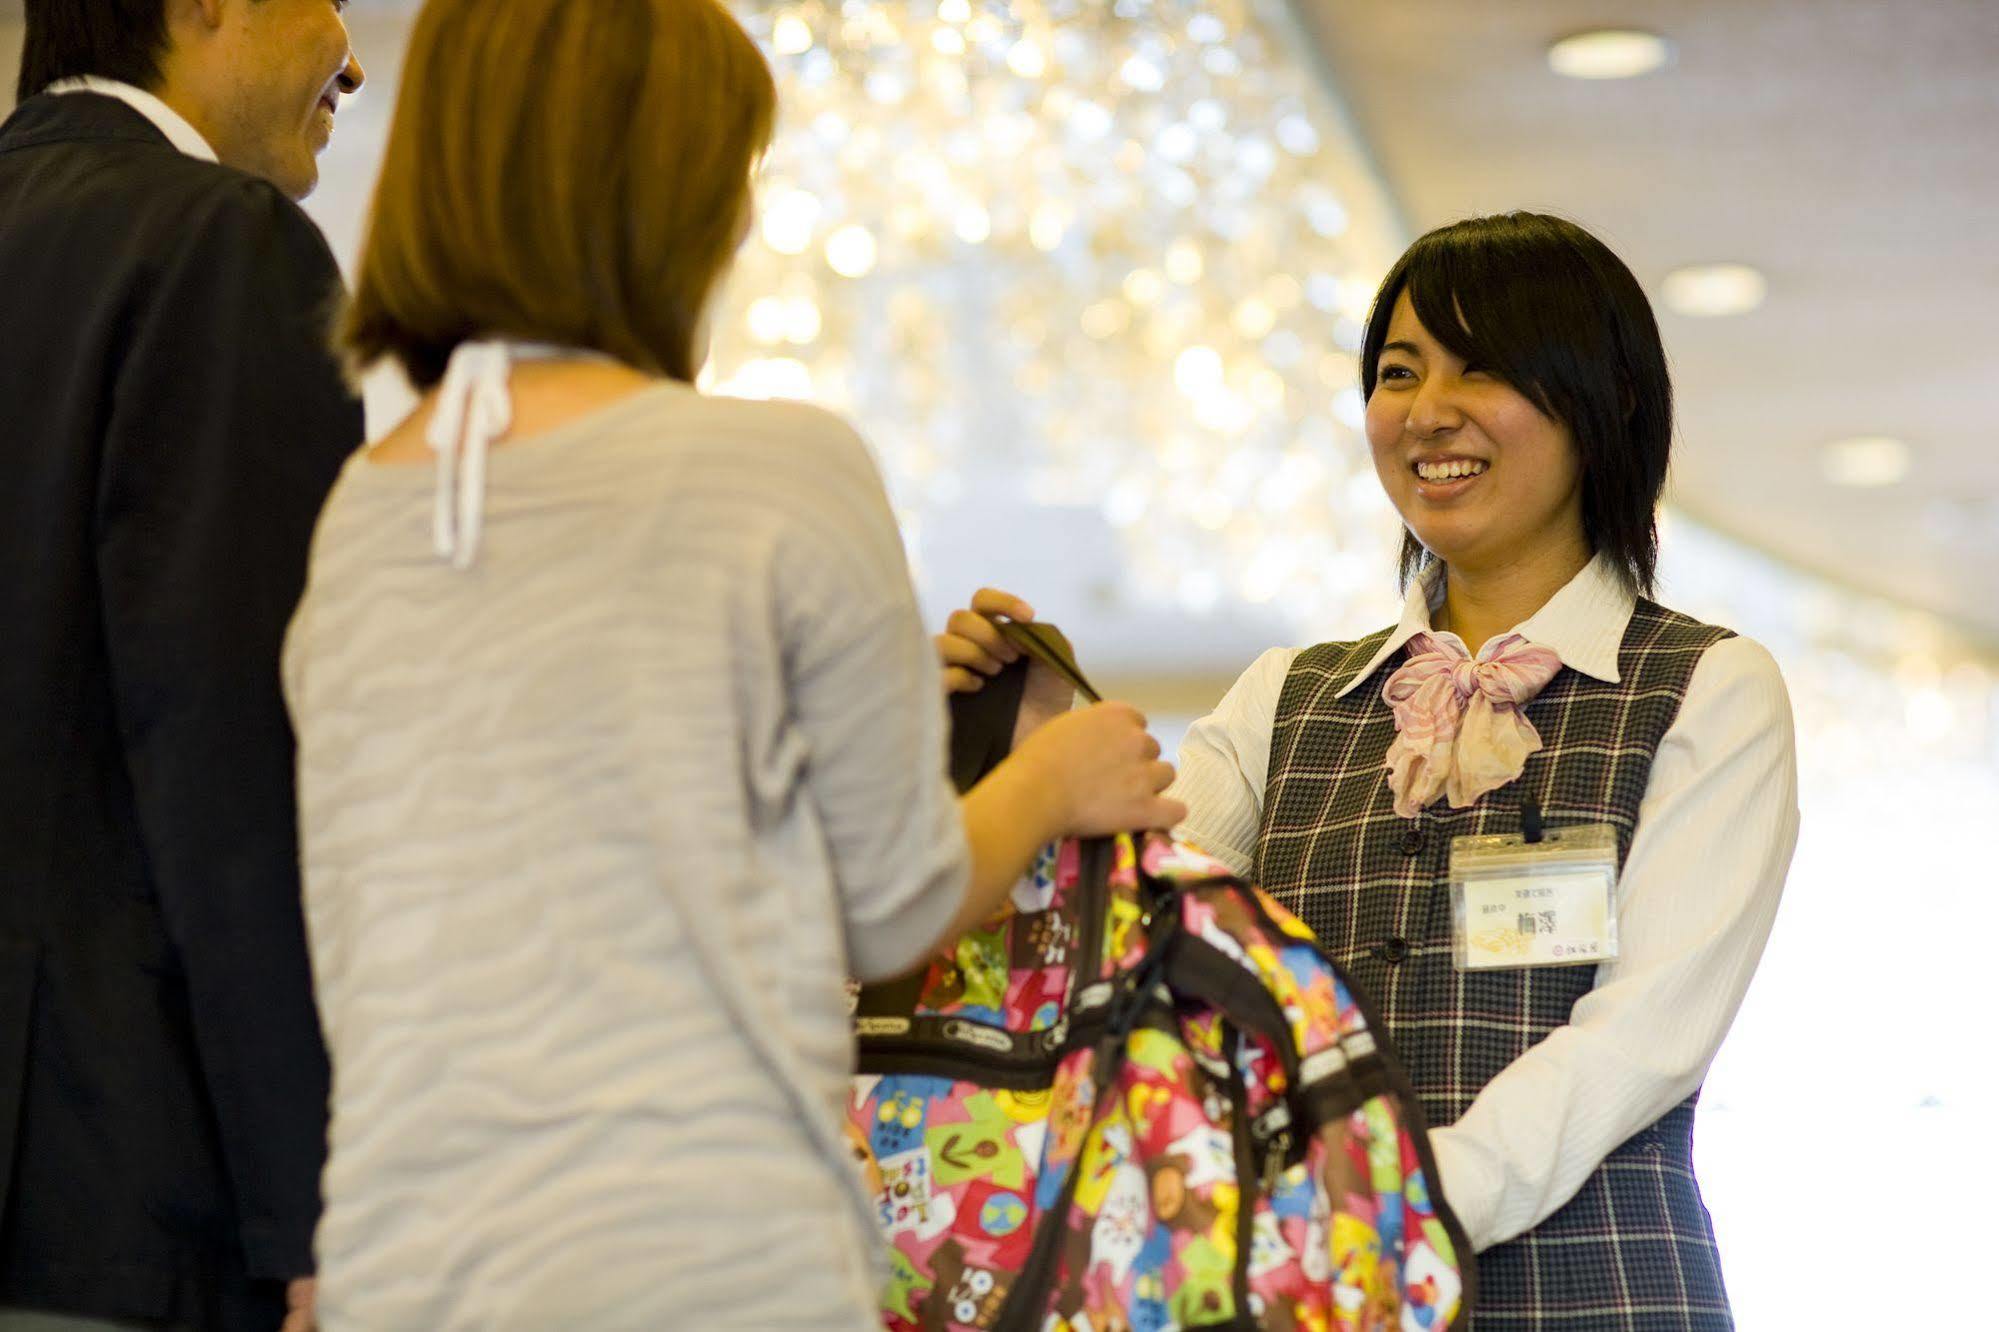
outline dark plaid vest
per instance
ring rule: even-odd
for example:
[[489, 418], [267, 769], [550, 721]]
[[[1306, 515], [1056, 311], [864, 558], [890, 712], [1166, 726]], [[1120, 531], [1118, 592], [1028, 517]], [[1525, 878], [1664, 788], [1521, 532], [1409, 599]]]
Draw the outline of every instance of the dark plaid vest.
[[[1335, 696], [1380, 649], [1389, 634], [1310, 648], [1296, 658], [1276, 710], [1256, 880], [1313, 928], [1327, 951], [1366, 992], [1404, 1060], [1432, 1127], [1455, 1123], [1490, 1079], [1562, 1024], [1594, 981], [1593, 967], [1461, 973], [1451, 963], [1447, 859], [1454, 836], [1519, 832], [1522, 795], [1535, 794], [1549, 826], [1610, 822], [1618, 831], [1620, 861], [1628, 855], [1656, 749], [1678, 713], [1695, 666], [1707, 647], [1731, 635], [1640, 599], [1619, 650], [1620, 684], [1607, 684], [1564, 667], [1525, 711], [1546, 746], [1530, 758], [1520, 779], [1459, 811], [1440, 801], [1411, 821], [1395, 816], [1384, 767], [1394, 722], [1380, 690], [1406, 654], [1394, 653], [1345, 697]], [[1694, 1096], [1616, 1149], [1572, 1200], [1532, 1232], [1482, 1253], [1473, 1328], [1627, 1329], [1636, 1332], [1732, 1328], [1710, 1223], [1691, 1168]]]

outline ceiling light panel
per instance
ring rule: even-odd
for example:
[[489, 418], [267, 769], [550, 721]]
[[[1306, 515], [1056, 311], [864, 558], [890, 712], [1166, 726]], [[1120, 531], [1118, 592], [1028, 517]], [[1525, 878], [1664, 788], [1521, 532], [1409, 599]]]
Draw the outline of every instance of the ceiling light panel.
[[1767, 281], [1759, 270], [1740, 263], [1720, 263], [1685, 267], [1668, 274], [1661, 287], [1660, 295], [1668, 309], [1682, 315], [1705, 318], [1738, 315], [1754, 310], [1762, 304], [1767, 293]]
[[1656, 71], [1671, 62], [1671, 44], [1656, 34], [1634, 29], [1602, 29], [1575, 34], [1553, 43], [1548, 50], [1548, 65], [1558, 74], [1571, 78], [1596, 81], [1633, 78]]

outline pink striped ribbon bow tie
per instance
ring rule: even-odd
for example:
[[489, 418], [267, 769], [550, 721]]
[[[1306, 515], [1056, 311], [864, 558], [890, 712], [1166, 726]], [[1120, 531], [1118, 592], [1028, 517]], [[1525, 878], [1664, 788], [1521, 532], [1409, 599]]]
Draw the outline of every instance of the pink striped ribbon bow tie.
[[1520, 710], [1549, 683], [1562, 664], [1556, 653], [1512, 633], [1487, 643], [1475, 660], [1460, 637], [1449, 632], [1419, 633], [1409, 640], [1407, 658], [1383, 686], [1383, 698], [1392, 707], [1397, 735], [1386, 756], [1396, 815], [1409, 819], [1445, 794], [1453, 808], [1462, 808], [1520, 776], [1528, 756], [1544, 747], [1540, 735]]

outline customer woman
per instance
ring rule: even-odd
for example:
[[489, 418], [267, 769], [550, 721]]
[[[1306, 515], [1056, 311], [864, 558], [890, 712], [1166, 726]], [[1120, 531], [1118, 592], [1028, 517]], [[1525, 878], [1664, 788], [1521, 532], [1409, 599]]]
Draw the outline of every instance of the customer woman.
[[694, 390], [704, 311], [749, 218], [751, 172], [772, 123], [773, 83], [754, 46], [716, 0], [430, 0], [416, 22], [366, 253], [341, 336], [357, 362], [392, 358], [427, 392], [413, 417], [347, 466], [324, 513], [286, 659], [298, 739], [306, 912], [334, 1083], [325, 1215], [318, 1235], [320, 1323], [333, 1332], [877, 1327], [875, 1227], [837, 1126], [852, 1064], [843, 979], [895, 974], [994, 909], [1040, 844], [1058, 834], [1173, 823], [1185, 811], [1159, 794], [1172, 776], [1131, 708], [1109, 704], [1047, 728], [960, 805], [944, 780], [943, 717], [897, 531], [866, 448], [842, 422], [805, 406], [712, 399]]
[[[1769, 933], [1798, 829], [1792, 726], [1783, 680], [1763, 647], [1655, 603], [1656, 513], [1672, 432], [1670, 378], [1655, 322], [1638, 282], [1596, 237], [1556, 217], [1514, 214], [1465, 221], [1419, 238], [1381, 285], [1360, 352], [1368, 439], [1380, 481], [1407, 527], [1401, 570], [1408, 594], [1400, 624], [1357, 641], [1265, 652], [1185, 739], [1175, 788], [1192, 813], [1181, 831], [1277, 893], [1373, 997], [1433, 1123], [1441, 1187], [1481, 1253], [1474, 1326], [1716, 1330], [1732, 1325], [1712, 1232], [1692, 1170], [1691, 1135], [1697, 1091], [1743, 996]], [[1449, 887], [1456, 839], [1535, 830], [1608, 825], [1614, 834], [1616, 954], [1594, 965], [1464, 969]], [[1029, 613], [1006, 593], [985, 592], [938, 639], [950, 688], [972, 688], [1008, 654], [987, 617]], [[1593, 960], [1608, 950], [1560, 938]]]

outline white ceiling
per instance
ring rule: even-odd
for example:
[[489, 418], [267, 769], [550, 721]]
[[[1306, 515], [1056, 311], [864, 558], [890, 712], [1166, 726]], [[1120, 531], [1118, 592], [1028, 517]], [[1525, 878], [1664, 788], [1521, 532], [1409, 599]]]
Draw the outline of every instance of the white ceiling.
[[[1661, 314], [1676, 372], [1682, 420], [1673, 499], [1691, 515], [1810, 569], [1947, 615], [1993, 646], [1999, 635], [1999, 337], [1999, 3], [1994, 0], [1627, 0], [1621, 6], [1590, 0], [1293, 0], [1411, 226], [1418, 230], [1473, 213], [1524, 207], [1563, 212], [1602, 234], [1654, 291], [1665, 271], [1687, 262], [1752, 262], [1770, 276], [1770, 298], [1755, 314], [1716, 322]], [[358, 51], [380, 90], [345, 107], [313, 209], [343, 258], [353, 255], [413, 0], [356, 0], [348, 12]], [[1615, 23], [1651, 27], [1675, 42], [1674, 66], [1636, 81], [1592, 84], [1559, 79], [1546, 69], [1547, 41], [1582, 28]], [[1817, 450], [1833, 438], [1881, 432], [1907, 438], [1917, 450], [1911, 478], [1888, 491], [1843, 491], [1822, 480]], [[0, 105], [10, 100], [20, 0], [0, 0]]]
[[[1654, 292], [1666, 271], [1688, 262], [1743, 261], [1765, 270], [1771, 287], [1765, 306], [1748, 316], [1708, 322], [1661, 313], [1676, 373], [1681, 425], [1673, 497], [1690, 515], [1846, 583], [1927, 606], [1999, 644], [1999, 177], [1999, 4], [1991, 0], [1623, 0], [1296, 0], [1334, 79], [1412, 226], [1420, 230], [1472, 214], [1526, 207], [1563, 213], [1598, 231]], [[1677, 61], [1664, 72], [1625, 82], [1585, 83], [1555, 77], [1544, 60], [1551, 39], [1606, 24], [1650, 27], [1675, 43]], [[1890, 491], [1842, 491], [1822, 479], [1817, 452], [1826, 441], [1859, 434], [1895, 434], [1915, 446], [1913, 475]]]

